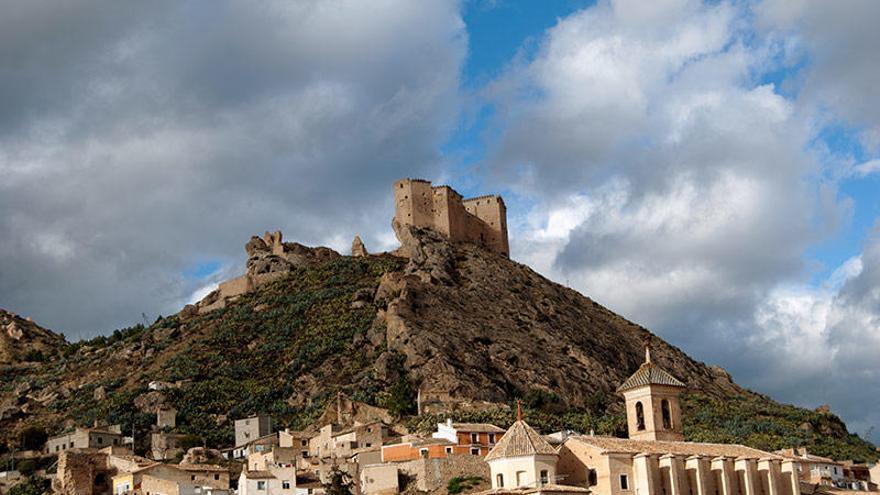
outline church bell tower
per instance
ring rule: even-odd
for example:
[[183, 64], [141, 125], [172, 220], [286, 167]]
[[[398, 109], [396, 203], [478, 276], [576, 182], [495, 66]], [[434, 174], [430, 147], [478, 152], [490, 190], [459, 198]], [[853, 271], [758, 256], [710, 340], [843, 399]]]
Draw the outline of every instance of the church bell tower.
[[679, 394], [685, 387], [683, 383], [651, 361], [650, 349], [646, 349], [645, 361], [634, 374], [623, 383], [616, 391], [624, 396], [626, 409], [629, 438], [636, 440], [645, 440], [684, 441], [684, 436], [681, 421], [681, 413]]

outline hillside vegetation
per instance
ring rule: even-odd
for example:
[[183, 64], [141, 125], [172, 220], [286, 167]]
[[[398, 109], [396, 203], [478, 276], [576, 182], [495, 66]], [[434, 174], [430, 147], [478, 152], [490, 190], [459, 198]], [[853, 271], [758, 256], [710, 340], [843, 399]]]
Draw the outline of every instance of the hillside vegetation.
[[[483, 407], [453, 413], [457, 419], [487, 421], [506, 427], [513, 421], [512, 401], [523, 398], [529, 423], [545, 431], [564, 429], [618, 435], [626, 433], [620, 399], [613, 391], [640, 364], [646, 343], [651, 346], [655, 361], [690, 385], [685, 400], [685, 433], [690, 440], [736, 442], [767, 450], [804, 445], [816, 454], [870, 461], [879, 457], [873, 446], [851, 434], [837, 416], [780, 404], [736, 385], [723, 370], [699, 363], [657, 337], [576, 292], [544, 279], [527, 267], [469, 245], [451, 245], [428, 232], [413, 231], [403, 238], [410, 259], [386, 254], [355, 258], [339, 257], [295, 267], [283, 277], [215, 311], [197, 316], [174, 315], [85, 342], [61, 345], [43, 354], [54, 358], [4, 365], [0, 374], [0, 450], [11, 447], [24, 427], [37, 426], [51, 433], [100, 420], [122, 424], [125, 432], [134, 431], [141, 450], [158, 404], [170, 404], [178, 409], [178, 430], [204, 439], [210, 446], [225, 447], [232, 444], [232, 420], [259, 412], [270, 413], [278, 427], [304, 428], [318, 418], [329, 399], [340, 391], [359, 401], [389, 409], [412, 430], [428, 431], [446, 416], [428, 415], [413, 417], [416, 391], [443, 391], [460, 400], [482, 401]], [[156, 379], [174, 385], [160, 392], [148, 390], [148, 384]]]

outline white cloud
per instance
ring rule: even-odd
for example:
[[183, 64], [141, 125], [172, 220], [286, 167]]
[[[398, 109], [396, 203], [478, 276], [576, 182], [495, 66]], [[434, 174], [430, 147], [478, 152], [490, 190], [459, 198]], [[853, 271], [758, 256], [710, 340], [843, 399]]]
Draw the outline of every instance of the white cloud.
[[880, 172], [880, 159], [874, 159], [862, 163], [857, 165], [853, 167], [853, 171], [856, 176], [864, 177], [872, 174]]
[[[852, 203], [840, 197], [826, 155], [819, 155], [814, 140], [825, 119], [812, 99], [787, 99], [780, 88], [760, 82], [762, 73], [799, 58], [804, 41], [774, 33], [753, 37], [747, 3], [679, 1], [644, 10], [644, 2], [606, 1], [568, 17], [548, 31], [534, 59], [513, 67], [486, 91], [499, 108], [498, 126], [501, 136], [489, 156], [494, 175], [537, 203], [525, 222], [513, 222], [513, 256], [657, 332], [699, 358], [726, 366], [738, 381], [779, 398], [810, 406], [828, 402], [857, 426], [880, 423], [880, 416], [849, 407], [859, 400], [854, 389], [832, 389], [827, 376], [848, 382], [859, 376], [838, 360], [847, 352], [837, 336], [843, 320], [866, 329], [880, 308], [853, 310], [842, 294], [865, 276], [861, 256], [847, 261], [817, 287], [809, 283], [811, 266], [803, 254], [847, 219]], [[855, 171], [874, 171], [871, 161]]]

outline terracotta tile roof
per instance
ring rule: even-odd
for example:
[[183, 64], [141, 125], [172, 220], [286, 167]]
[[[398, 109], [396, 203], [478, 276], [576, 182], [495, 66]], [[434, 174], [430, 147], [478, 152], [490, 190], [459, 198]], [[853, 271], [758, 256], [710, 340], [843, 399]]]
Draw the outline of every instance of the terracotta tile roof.
[[546, 454], [555, 455], [557, 452], [548, 442], [524, 421], [518, 420], [510, 427], [500, 440], [487, 455], [485, 459], [487, 461], [500, 458], [540, 454]]
[[843, 463], [829, 458], [807, 453], [794, 453], [792, 449], [784, 449], [786, 450], [775, 451], [774, 453], [786, 458], [802, 462], [825, 463], [825, 464], [844, 465]]
[[621, 392], [648, 385], [662, 385], [685, 388], [685, 384], [661, 368], [649, 361], [642, 364], [636, 372], [617, 388], [617, 392]]
[[492, 424], [482, 423], [453, 423], [452, 427], [459, 431], [468, 433], [473, 432], [479, 433], [483, 432], [492, 433], [499, 433], [505, 431], [501, 428]]
[[255, 470], [253, 471], [243, 471], [243, 473], [247, 479], [271, 479], [276, 477], [269, 471], [261, 471]]
[[200, 471], [223, 472], [228, 471], [228, 469], [222, 466], [210, 464], [179, 464], [175, 466], [185, 471]]
[[737, 444], [722, 444], [676, 441], [656, 441], [636, 440], [603, 436], [587, 436], [580, 435], [569, 437], [565, 442], [580, 442], [602, 450], [609, 453], [626, 453], [633, 454], [644, 453], [661, 455], [668, 454], [679, 456], [689, 456], [698, 455], [708, 457], [749, 458], [760, 459], [764, 458], [777, 459], [783, 459], [779, 455], [767, 452]]

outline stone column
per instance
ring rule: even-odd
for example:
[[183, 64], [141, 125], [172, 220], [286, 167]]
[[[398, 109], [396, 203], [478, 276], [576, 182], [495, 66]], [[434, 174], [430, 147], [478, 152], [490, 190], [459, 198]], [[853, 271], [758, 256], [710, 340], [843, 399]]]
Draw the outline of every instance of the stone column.
[[660, 490], [657, 481], [658, 468], [656, 459], [646, 453], [639, 453], [633, 457], [633, 466], [635, 478], [635, 485], [636, 495], [660, 495]]
[[662, 468], [668, 468], [669, 472], [670, 486], [670, 493], [667, 495], [686, 495], [686, 492], [684, 484], [685, 471], [682, 459], [678, 458], [675, 455], [667, 454], [660, 457], [659, 462], [659, 466]]
[[712, 459], [711, 464], [711, 470], [719, 473], [718, 477], [720, 484], [717, 491], [722, 495], [736, 495], [732, 479], [733, 473], [732, 464], [731, 460], [723, 456]]
[[702, 456], [695, 455], [687, 458], [685, 465], [688, 472], [693, 471], [694, 475], [695, 485], [692, 489], [694, 495], [710, 495], [708, 492], [708, 472], [705, 461]]
[[767, 478], [768, 493], [765, 495], [781, 495], [780, 490], [780, 470], [779, 461], [769, 458], [763, 458], [758, 461], [758, 470], [763, 472], [763, 473]]
[[735, 471], [743, 473], [744, 486], [742, 488], [743, 495], [759, 495], [758, 482], [756, 460], [754, 459], [741, 457], [735, 460]]
[[787, 495], [800, 495], [800, 490], [799, 475], [797, 467], [798, 465], [796, 461], [789, 459], [785, 459], [781, 461], [781, 471], [782, 485], [784, 485], [783, 492]]

